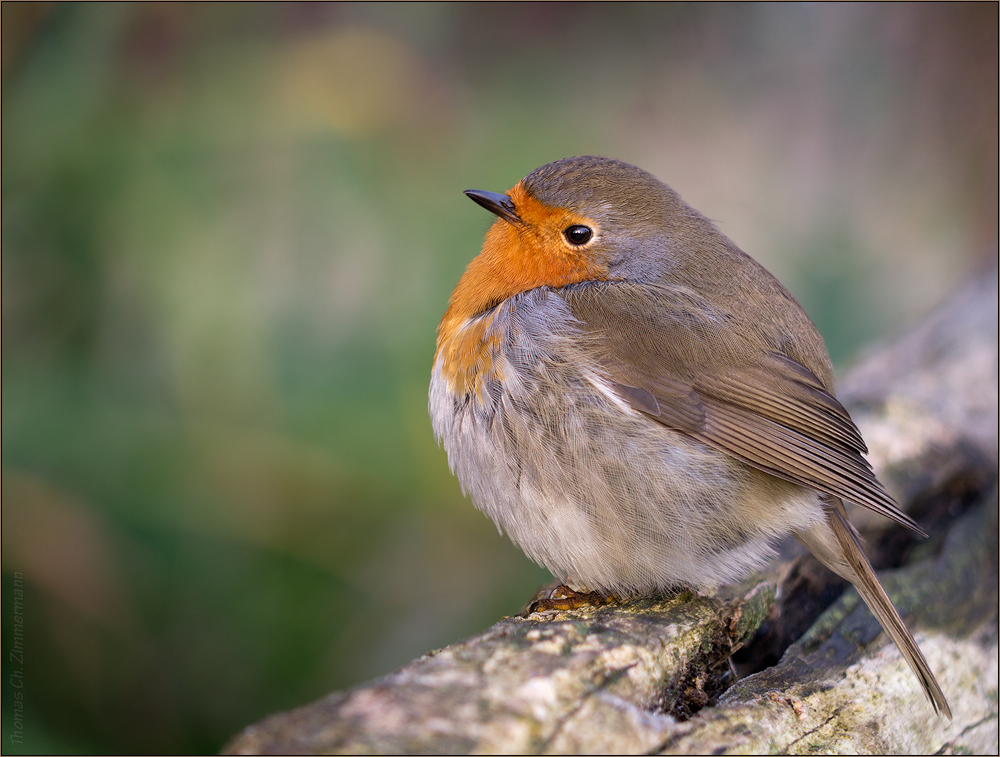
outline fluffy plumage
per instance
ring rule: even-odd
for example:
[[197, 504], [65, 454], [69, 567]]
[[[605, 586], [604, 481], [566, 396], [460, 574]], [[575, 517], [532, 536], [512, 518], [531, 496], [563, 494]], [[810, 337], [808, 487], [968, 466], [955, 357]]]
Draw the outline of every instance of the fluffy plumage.
[[[454, 292], [440, 327], [430, 389], [432, 424], [466, 493], [531, 557], [562, 579], [572, 578], [598, 591], [643, 595], [679, 585], [705, 588], [741, 579], [771, 558], [776, 540], [793, 533], [827, 566], [853, 583], [915, 671], [935, 709], [950, 716], [949, 706], [929, 667], [875, 577], [845, 516], [840, 498], [865, 506], [919, 532], [919, 526], [896, 506], [867, 463], [862, 436], [834, 395], [832, 368], [823, 341], [808, 317], [782, 285], [665, 185], [637, 167], [604, 158], [571, 158], [536, 169], [505, 196], [474, 192], [474, 199], [500, 216]], [[569, 234], [580, 225], [591, 234]]]

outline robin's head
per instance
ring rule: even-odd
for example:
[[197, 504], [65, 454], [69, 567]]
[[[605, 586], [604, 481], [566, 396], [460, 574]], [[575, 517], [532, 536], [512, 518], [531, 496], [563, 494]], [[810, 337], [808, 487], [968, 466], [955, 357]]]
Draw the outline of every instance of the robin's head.
[[650, 271], [681, 262], [692, 235], [722, 237], [703, 216], [687, 205], [668, 187], [646, 171], [614, 159], [587, 156], [558, 160], [532, 172], [505, 194], [469, 189], [466, 195], [499, 217], [487, 234], [482, 253], [471, 262], [454, 292], [446, 318], [465, 318], [487, 310], [515, 294], [542, 286], [560, 287], [589, 280], [638, 280], [647, 277]]

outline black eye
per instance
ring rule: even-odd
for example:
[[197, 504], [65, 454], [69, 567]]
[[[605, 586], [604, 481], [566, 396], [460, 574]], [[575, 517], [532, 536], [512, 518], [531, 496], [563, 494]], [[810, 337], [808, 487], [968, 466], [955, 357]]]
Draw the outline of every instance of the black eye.
[[583, 225], [573, 225], [564, 230], [564, 235], [569, 243], [577, 246], [585, 244], [592, 238], [593, 234], [592, 230], [588, 227]]

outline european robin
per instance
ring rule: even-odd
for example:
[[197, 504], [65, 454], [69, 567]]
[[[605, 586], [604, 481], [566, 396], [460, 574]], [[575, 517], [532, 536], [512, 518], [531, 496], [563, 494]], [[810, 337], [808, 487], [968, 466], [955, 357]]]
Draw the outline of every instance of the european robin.
[[859, 431], [835, 396], [832, 367], [821, 335], [785, 287], [668, 187], [646, 171], [613, 159], [575, 156], [540, 167], [505, 194], [471, 190], [466, 195], [498, 217], [455, 289], [439, 327], [429, 397], [432, 425], [465, 492], [526, 554], [564, 580], [572, 578], [601, 594], [644, 595], [683, 585], [704, 589], [744, 578], [774, 556], [774, 543], [791, 533], [829, 568], [852, 583], [910, 664], [936, 710], [951, 718], [950, 707], [930, 668], [875, 575], [846, 516], [842, 499], [867, 507], [922, 534], [920, 527], [897, 507], [862, 455], [867, 451]]

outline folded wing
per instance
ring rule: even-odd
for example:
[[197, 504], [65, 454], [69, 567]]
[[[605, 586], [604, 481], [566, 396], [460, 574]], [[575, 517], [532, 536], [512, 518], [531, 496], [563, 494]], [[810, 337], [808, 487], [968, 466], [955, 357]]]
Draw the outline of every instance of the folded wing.
[[[565, 288], [561, 292], [582, 327], [589, 349], [619, 393], [633, 408], [668, 427], [684, 433], [771, 475], [860, 504], [922, 534], [921, 528], [894, 503], [863, 456], [867, 449], [849, 414], [812, 370], [785, 352], [801, 357], [817, 353], [777, 334], [769, 341], [748, 342], [729, 323], [735, 316], [713, 311], [702, 297], [686, 288], [625, 283], [595, 283]], [[768, 329], [753, 329], [754, 334], [767, 340]]]

